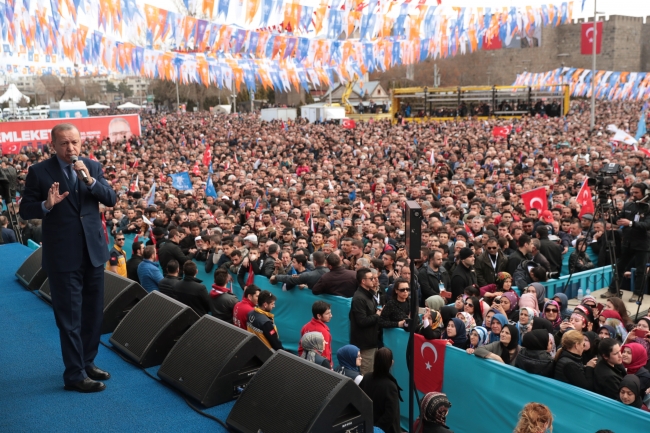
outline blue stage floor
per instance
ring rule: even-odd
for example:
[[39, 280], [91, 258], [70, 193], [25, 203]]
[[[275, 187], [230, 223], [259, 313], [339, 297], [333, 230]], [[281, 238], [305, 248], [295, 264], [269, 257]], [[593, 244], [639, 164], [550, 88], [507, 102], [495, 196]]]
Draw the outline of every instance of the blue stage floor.
[[[100, 346], [96, 364], [111, 373], [112, 378], [106, 382], [107, 388], [103, 393], [83, 394], [63, 390], [63, 369], [58, 334], [51, 307], [34, 294], [24, 289], [15, 278], [14, 273], [32, 251], [20, 244], [0, 245], [0, 431], [9, 432], [226, 432], [218, 423], [200, 415], [187, 406], [181, 395], [149, 377], [141, 370], [129, 364], [104, 346]], [[210, 414], [224, 420], [232, 407], [232, 403], [205, 410]], [[107, 335], [101, 339], [107, 343]]]

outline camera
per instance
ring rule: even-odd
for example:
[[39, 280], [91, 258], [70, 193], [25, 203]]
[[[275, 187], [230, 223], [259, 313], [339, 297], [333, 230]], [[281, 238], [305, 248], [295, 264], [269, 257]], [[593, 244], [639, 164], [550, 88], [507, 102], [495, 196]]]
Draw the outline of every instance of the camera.
[[554, 279], [558, 279], [560, 276], [560, 272], [546, 272], [546, 278], [547, 280]]
[[614, 208], [613, 204], [609, 198], [611, 189], [615, 182], [615, 178], [622, 170], [621, 165], [614, 163], [608, 163], [602, 167], [596, 178], [588, 178], [587, 183], [589, 187], [595, 187], [598, 198], [599, 201], [603, 210], [612, 209]]

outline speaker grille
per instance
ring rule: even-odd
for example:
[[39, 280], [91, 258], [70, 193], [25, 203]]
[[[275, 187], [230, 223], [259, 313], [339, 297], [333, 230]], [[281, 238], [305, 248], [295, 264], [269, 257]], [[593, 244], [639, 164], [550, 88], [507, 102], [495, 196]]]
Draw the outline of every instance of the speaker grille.
[[[305, 363], [292, 355], [286, 355], [278, 352], [272, 359], [268, 361], [252, 380], [229, 415], [229, 419], [235, 419], [249, 431], [256, 431], [260, 430], [259, 420], [264, 420], [264, 433], [270, 433], [305, 432], [309, 424], [313, 419], [328, 396], [345, 377], [331, 374], [327, 371]], [[269, 391], [272, 395], [283, 397], [279, 399], [269, 398]], [[282, 379], [290, 376], [290, 380]]]
[[45, 298], [49, 301], [51, 302], [51, 292], [49, 282], [49, 278], [44, 281], [39, 290], [39, 293]]
[[117, 298], [120, 293], [132, 284], [136, 283], [119, 275], [109, 271], [104, 271], [104, 307], [108, 306], [113, 300]]
[[21, 282], [24, 286], [31, 290], [38, 290], [43, 282], [47, 277], [45, 271], [41, 269], [42, 261], [42, 248], [38, 248], [26, 259], [17, 271], [15, 275]]
[[[161, 366], [160, 370], [171, 379], [179, 382], [186, 388], [200, 396], [205, 396], [218, 372], [223, 367], [223, 363], [229, 358], [236, 347], [249, 337], [258, 338], [242, 330], [232, 327], [226, 326], [217, 319], [210, 316], [204, 316], [193, 325], [176, 344]], [[219, 345], [200, 343], [206, 341], [218, 341]]]
[[132, 353], [139, 358], [143, 355], [147, 347], [154, 337], [174, 316], [187, 307], [182, 304], [159, 293], [154, 291], [139, 302], [120, 323], [113, 334], [110, 340], [115, 340], [121, 344]]

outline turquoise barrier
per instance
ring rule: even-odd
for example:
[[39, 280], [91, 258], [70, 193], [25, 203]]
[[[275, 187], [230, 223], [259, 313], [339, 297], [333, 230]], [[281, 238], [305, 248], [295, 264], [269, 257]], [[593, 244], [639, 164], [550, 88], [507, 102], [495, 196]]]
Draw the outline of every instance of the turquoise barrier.
[[34, 242], [33, 240], [29, 239], [27, 245], [30, 248], [35, 251], [36, 250], [40, 248], [40, 245]]
[[[526, 403], [533, 401], [548, 405], [554, 416], [554, 432], [593, 433], [601, 429], [609, 429], [616, 432], [637, 432], [646, 431], [650, 418], [650, 414], [615, 401], [552, 379], [530, 374], [522, 370], [493, 361], [476, 358], [459, 349], [447, 345], [443, 389], [452, 404], [446, 423], [457, 433], [494, 432], [511, 432], [515, 428], [519, 413]], [[392, 371], [401, 388], [403, 401], [400, 406], [402, 425], [406, 430], [408, 422], [408, 373], [405, 356], [408, 334], [401, 330], [393, 329], [384, 331], [384, 342], [394, 353], [395, 362]]]
[[[592, 292], [609, 286], [612, 276], [612, 272], [611, 265], [572, 274], [569, 286], [577, 287], [578, 286], [582, 288], [583, 292], [588, 288]], [[565, 275], [558, 279], [550, 280], [542, 284], [546, 287], [547, 292], [546, 297], [550, 298], [557, 292], [561, 292], [569, 276]], [[577, 293], [569, 294], [569, 298], [574, 298]]]

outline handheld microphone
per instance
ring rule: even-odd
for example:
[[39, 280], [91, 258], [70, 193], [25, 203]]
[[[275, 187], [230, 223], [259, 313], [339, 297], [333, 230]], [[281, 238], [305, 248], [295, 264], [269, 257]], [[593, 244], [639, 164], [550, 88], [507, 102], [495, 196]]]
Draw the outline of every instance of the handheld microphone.
[[[88, 177], [85, 171], [81, 170], [75, 170], [79, 173], [80, 173], [83, 180], [86, 184], [88, 181]], [[74, 164], [78, 161], [78, 157], [75, 155], [74, 154], [71, 158], [71, 160], [73, 163]]]

